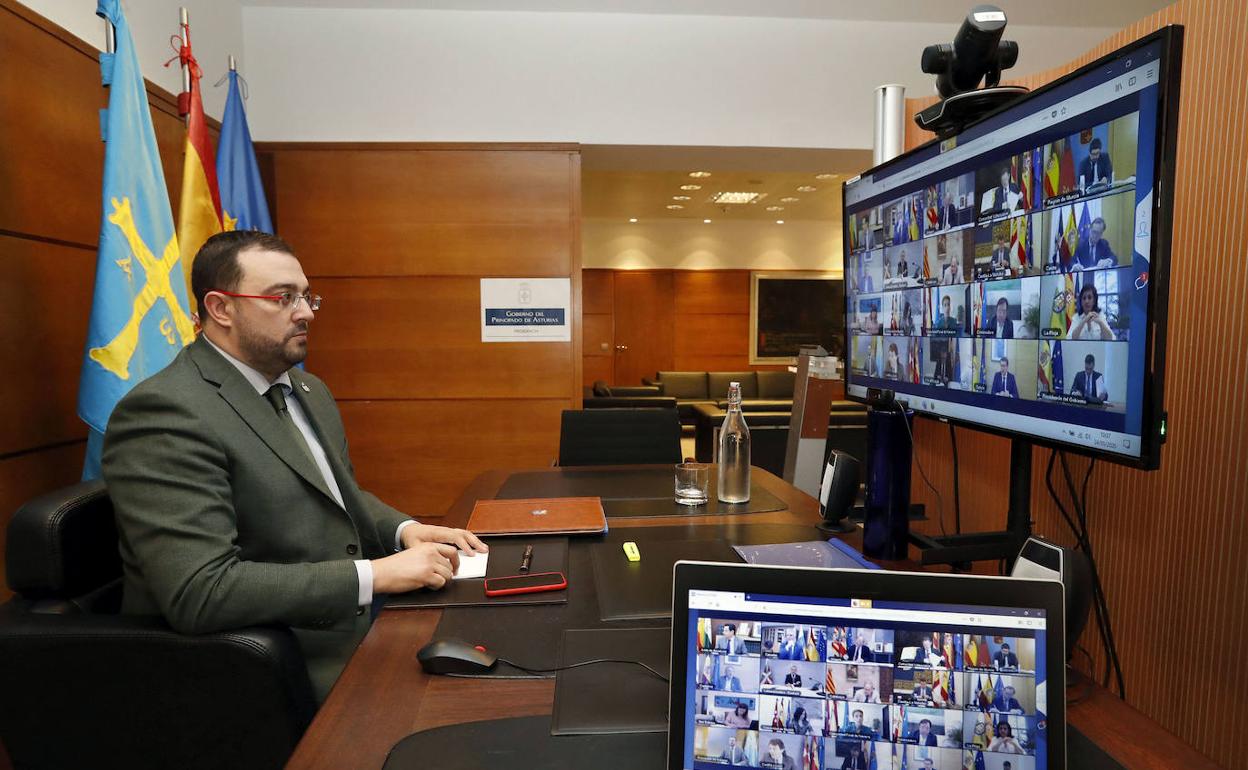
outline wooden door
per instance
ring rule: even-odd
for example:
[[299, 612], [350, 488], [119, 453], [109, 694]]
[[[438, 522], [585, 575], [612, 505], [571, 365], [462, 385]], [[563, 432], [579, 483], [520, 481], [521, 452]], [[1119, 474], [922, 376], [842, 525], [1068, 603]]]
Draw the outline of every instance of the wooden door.
[[613, 385], [640, 385], [642, 377], [653, 377], [657, 371], [672, 368], [673, 362], [674, 285], [672, 271], [616, 271], [614, 277], [614, 322], [615, 376]]

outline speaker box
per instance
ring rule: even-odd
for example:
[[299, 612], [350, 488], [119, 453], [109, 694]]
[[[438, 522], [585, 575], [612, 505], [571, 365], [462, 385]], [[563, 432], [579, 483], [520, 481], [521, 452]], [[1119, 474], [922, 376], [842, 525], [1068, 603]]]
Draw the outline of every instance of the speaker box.
[[1091, 572], [1086, 556], [1082, 552], [1058, 545], [1033, 535], [1025, 542], [1013, 567], [1011, 577], [1061, 580], [1065, 590], [1066, 652], [1067, 662], [1072, 657], [1075, 646], [1087, 622], [1093, 599]]
[[849, 512], [856, 499], [859, 485], [861, 468], [858, 460], [847, 453], [833, 449], [828, 458], [820, 490], [820, 509], [824, 520], [818, 525], [820, 530], [831, 533], [844, 533], [851, 532], [856, 528], [848, 519]]

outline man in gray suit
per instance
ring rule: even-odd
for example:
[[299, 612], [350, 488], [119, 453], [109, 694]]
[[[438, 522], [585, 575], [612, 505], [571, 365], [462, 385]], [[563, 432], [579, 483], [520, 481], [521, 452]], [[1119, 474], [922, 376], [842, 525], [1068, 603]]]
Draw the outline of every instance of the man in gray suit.
[[102, 469], [117, 517], [124, 570], [124, 613], [162, 615], [179, 633], [206, 633], [259, 624], [289, 625], [301, 643], [318, 700], [322, 701], [370, 624], [374, 596], [446, 585], [458, 565], [458, 552], [486, 552], [485, 546], [468, 531], [420, 524], [358, 487], [349, 456], [344, 428], [332, 395], [321, 380], [293, 366], [306, 358], [309, 326], [320, 303], [289, 246], [275, 235], [233, 231], [211, 237], [196, 256], [191, 279], [203, 333], [164, 369], [136, 386], [113, 410], [105, 436]]

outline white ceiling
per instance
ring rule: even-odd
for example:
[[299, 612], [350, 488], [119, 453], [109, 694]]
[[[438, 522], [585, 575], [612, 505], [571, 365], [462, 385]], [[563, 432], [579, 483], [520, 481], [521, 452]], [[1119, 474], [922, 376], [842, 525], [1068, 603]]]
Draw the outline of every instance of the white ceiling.
[[[954, 28], [975, 3], [970, 0], [872, 0], [868, 2], [861, 0], [241, 0], [243, 6], [367, 9], [373, 8], [469, 11], [612, 13], [830, 19], [861, 21], [901, 21], [948, 23]], [[1122, 27], [1169, 5], [1170, 0], [1044, 0], [1015, 0], [998, 3], [1007, 13], [1011, 23], [1049, 27]]]

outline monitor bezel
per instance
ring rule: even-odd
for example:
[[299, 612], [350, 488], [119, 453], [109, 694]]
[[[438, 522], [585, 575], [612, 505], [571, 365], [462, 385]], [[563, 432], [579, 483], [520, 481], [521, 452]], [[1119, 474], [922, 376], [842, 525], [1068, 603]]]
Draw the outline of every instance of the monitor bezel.
[[[1037, 770], [1055, 770], [1066, 767], [1066, 645], [1063, 584], [1059, 580], [1027, 579], [994, 576], [873, 570], [810, 568], [685, 561], [679, 561], [674, 565], [671, 664], [669, 692], [668, 770], [683, 770], [686, 738], [686, 691], [689, 674], [687, 663], [689, 646], [688, 597], [690, 589], [817, 598], [867, 598], [884, 601], [1036, 608], [1045, 611], [1046, 621], [1047, 746], [1048, 766]], [[1003, 591], [1003, 583], [1008, 583], [1010, 591]]]
[[[1183, 29], [1182, 25], [1167, 25], [1035, 90], [1017, 100], [992, 111], [964, 127], [964, 131], [998, 115], [1025, 106], [1033, 98], [1060, 87], [1136, 50], [1160, 41], [1164, 50], [1159, 57], [1158, 140], [1155, 146], [1152, 224], [1153, 236], [1149, 258], [1149, 319], [1145, 329], [1145, 358], [1143, 401], [1139, 457], [1132, 456], [1041, 436], [1031, 433], [920, 410], [912, 402], [908, 405], [917, 415], [963, 427], [1143, 470], [1157, 470], [1160, 466], [1160, 449], [1168, 429], [1164, 404], [1164, 381], [1168, 320], [1169, 275], [1174, 197], [1174, 181], [1178, 136], [1179, 98], [1182, 63]], [[842, 224], [846, 217], [845, 189], [860, 177], [888, 169], [944, 140], [934, 137], [925, 143], [842, 182]], [[850, 369], [847, 364], [842, 370], [846, 400], [869, 404], [869, 399], [851, 394], [849, 388]], [[846, 351], [850, 346], [850, 301], [846, 282]], [[849, 255], [849, 235], [843, 227], [843, 254]]]

